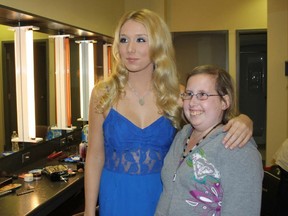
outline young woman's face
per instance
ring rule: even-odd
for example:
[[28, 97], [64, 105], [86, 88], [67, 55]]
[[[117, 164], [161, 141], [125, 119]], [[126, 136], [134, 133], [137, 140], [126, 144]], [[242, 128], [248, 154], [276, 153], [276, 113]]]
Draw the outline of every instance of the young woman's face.
[[183, 100], [183, 105], [184, 113], [188, 121], [197, 129], [201, 130], [205, 130], [215, 125], [220, 122], [221, 122], [224, 111], [228, 108], [229, 101], [228, 103], [227, 99], [228, 95], [223, 96], [226, 103], [222, 100], [220, 96], [210, 96], [205, 100], [201, 100], [197, 99], [196, 94], [199, 93], [205, 93], [215, 95], [219, 95], [215, 89], [216, 81], [215, 77], [210, 75], [204, 74], [198, 74], [189, 78], [186, 88], [185, 92], [193, 93], [194, 95], [191, 100]]
[[153, 70], [153, 63], [150, 58], [149, 49], [149, 40], [147, 31], [143, 24], [132, 20], [129, 20], [125, 22], [120, 31], [120, 35], [119, 52], [122, 60], [124, 64], [128, 71], [133, 72], [139, 72], [147, 70]]

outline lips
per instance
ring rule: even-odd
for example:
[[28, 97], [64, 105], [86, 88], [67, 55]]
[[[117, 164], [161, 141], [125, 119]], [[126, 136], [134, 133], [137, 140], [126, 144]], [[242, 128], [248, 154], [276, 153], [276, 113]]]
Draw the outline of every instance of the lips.
[[136, 58], [127, 58], [125, 59], [129, 62], [134, 62], [138, 59]]

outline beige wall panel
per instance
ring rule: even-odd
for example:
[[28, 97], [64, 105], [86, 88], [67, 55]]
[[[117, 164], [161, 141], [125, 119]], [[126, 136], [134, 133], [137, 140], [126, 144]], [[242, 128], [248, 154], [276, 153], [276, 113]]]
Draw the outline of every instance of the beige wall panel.
[[166, 0], [169, 4], [167, 14], [171, 31], [194, 31], [217, 30], [240, 29], [252, 29], [267, 28], [267, 0], [216, 0], [204, 0], [200, 1], [196, 0]]
[[273, 156], [276, 151], [288, 136], [288, 118], [287, 114], [288, 110], [288, 101], [287, 78], [284, 74], [285, 69], [284, 64], [288, 59], [288, 0], [268, 0], [268, 51], [267, 90], [268, 88], [267, 97], [267, 154], [266, 152], [267, 165], [272, 165]]
[[105, 35], [112, 36], [116, 23], [119, 18], [122, 14], [124, 10], [124, 0], [107, 0], [103, 1], [99, 0], [83, 0], [79, 1], [63, 0], [60, 1], [56, 0], [49, 0], [49, 2], [41, 0], [33, 1], [7, 0], [0, 0], [0, 4], [20, 10], [24, 11], [44, 17], [48, 18], [88, 30], [100, 33]]

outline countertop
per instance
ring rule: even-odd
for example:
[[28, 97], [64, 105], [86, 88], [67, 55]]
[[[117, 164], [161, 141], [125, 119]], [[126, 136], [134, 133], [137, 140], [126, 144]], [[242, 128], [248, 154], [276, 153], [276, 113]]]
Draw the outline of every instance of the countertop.
[[[42, 174], [41, 179], [37, 180], [27, 183], [21, 178], [16, 179], [18, 180], [13, 180], [13, 183], [20, 183], [23, 185], [15, 191], [18, 192], [31, 188], [33, 188], [33, 192], [18, 196], [15, 192], [10, 193], [0, 197], [0, 215], [7, 215], [11, 216], [15, 215], [19, 216], [26, 215], [47, 215], [75, 194], [79, 193], [84, 187], [84, 173], [76, 172], [76, 176], [69, 177], [67, 182], [61, 181], [51, 181], [48, 176]], [[27, 166], [17, 171], [17, 174], [26, 173], [31, 170], [35, 169], [42, 168], [49, 165], [55, 165], [61, 163], [66, 165], [74, 170], [77, 170], [76, 163], [63, 163], [58, 161], [57, 159], [49, 160], [45, 158]]]

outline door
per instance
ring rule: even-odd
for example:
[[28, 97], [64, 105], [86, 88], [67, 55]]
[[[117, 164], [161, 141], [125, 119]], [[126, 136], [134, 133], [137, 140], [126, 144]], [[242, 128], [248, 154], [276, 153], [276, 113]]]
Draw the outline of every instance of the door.
[[239, 109], [241, 113], [245, 113], [253, 120], [254, 126], [253, 136], [256, 142], [261, 148], [265, 148], [266, 142], [266, 110], [267, 88], [267, 35], [266, 31], [261, 31], [259, 32], [247, 32], [239, 33], [239, 46], [240, 50], [239, 61], [239, 75], [238, 73], [239, 81], [238, 85], [239, 93]]

